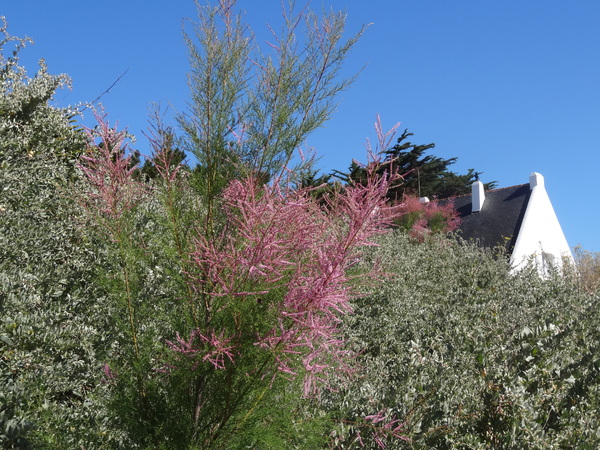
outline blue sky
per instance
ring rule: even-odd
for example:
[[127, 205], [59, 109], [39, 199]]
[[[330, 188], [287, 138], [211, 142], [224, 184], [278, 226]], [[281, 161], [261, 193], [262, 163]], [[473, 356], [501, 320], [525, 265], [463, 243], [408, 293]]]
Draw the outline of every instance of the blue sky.
[[[531, 171], [543, 173], [548, 191], [570, 246], [581, 244], [584, 249], [600, 252], [598, 175], [600, 160], [600, 2], [594, 0], [508, 0], [492, 2], [477, 0], [328, 0], [322, 4], [348, 12], [348, 33], [357, 32], [363, 24], [372, 23], [346, 62], [347, 75], [364, 68], [357, 82], [342, 96], [337, 113], [306, 144], [316, 149], [323, 171], [346, 169], [352, 159], [365, 160], [364, 140], [374, 136], [373, 124], [378, 113], [387, 128], [398, 122], [414, 134], [412, 142], [419, 144], [437, 143], [433, 153], [444, 158], [459, 157], [453, 169], [461, 173], [470, 168], [483, 172], [482, 181], [497, 181], [500, 187], [526, 183]], [[148, 148], [141, 131], [147, 128], [148, 106], [152, 102], [170, 103], [176, 110], [184, 110], [189, 93], [186, 83], [187, 57], [181, 31], [184, 17], [194, 19], [196, 9], [193, 0], [146, 0], [62, 1], [20, 0], [0, 5], [0, 15], [6, 16], [11, 34], [31, 37], [36, 42], [22, 53], [22, 61], [33, 75], [39, 58], [45, 58], [51, 73], [67, 73], [73, 80], [73, 90], [58, 93], [59, 106], [91, 101], [107, 89], [126, 70], [127, 74], [101, 99], [109, 117], [139, 137], [137, 147], [144, 153]], [[280, 0], [238, 0], [251, 26], [260, 33], [280, 18]], [[321, 8], [320, 1], [313, 0], [312, 7]]]

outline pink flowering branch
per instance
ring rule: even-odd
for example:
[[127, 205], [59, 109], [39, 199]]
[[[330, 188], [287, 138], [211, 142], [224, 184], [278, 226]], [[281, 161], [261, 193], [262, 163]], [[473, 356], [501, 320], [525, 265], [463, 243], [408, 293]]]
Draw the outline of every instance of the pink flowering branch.
[[384, 151], [388, 149], [400, 125], [400, 122], [396, 123], [393, 127], [386, 132], [383, 131], [383, 128], [379, 114], [378, 113], [374, 126], [376, 131], [377, 137], [377, 146], [374, 150], [372, 147], [369, 139], [367, 139], [366, 144], [367, 151], [369, 155], [381, 155]]
[[130, 212], [142, 199], [145, 191], [141, 184], [132, 177], [136, 168], [128, 154], [126, 139], [127, 135], [125, 131], [117, 131], [115, 127], [111, 127], [106, 119], [106, 115], [94, 112], [98, 124], [97, 128], [85, 130], [88, 137], [86, 151], [78, 164], [83, 173], [88, 186], [83, 203], [88, 210], [96, 212], [95, 218], [114, 242], [118, 243], [120, 264], [122, 268], [123, 281], [131, 334], [135, 358], [139, 359], [139, 349], [130, 270], [127, 265], [126, 248], [126, 243], [130, 238], [127, 228], [126, 213]]
[[109, 125], [105, 115], [94, 112], [98, 124], [98, 128], [89, 128], [85, 130], [88, 137], [86, 152], [81, 158], [79, 165], [90, 188], [88, 192], [87, 207], [98, 211], [101, 215], [113, 220], [118, 221], [124, 213], [131, 210], [141, 199], [144, 193], [144, 188], [132, 176], [137, 167], [133, 164], [129, 155], [126, 140], [127, 135], [125, 131], [118, 131]]
[[148, 133], [144, 133], [148, 139], [152, 150], [151, 161], [162, 179], [166, 182], [169, 188], [175, 181], [179, 172], [183, 166], [181, 162], [176, 161], [176, 154], [174, 150], [174, 135], [172, 129], [164, 126], [163, 118], [160, 110], [158, 106], [151, 116], [151, 127], [149, 128]]
[[167, 340], [167, 346], [173, 351], [181, 356], [193, 360], [192, 370], [196, 370], [200, 361], [204, 362], [208, 361], [216, 369], [225, 369], [226, 358], [232, 363], [234, 363], [234, 357], [235, 345], [231, 344], [233, 337], [225, 338], [223, 330], [218, 334], [213, 330], [206, 334], [204, 334], [198, 329], [191, 332], [187, 340], [183, 338], [177, 333], [175, 342]]
[[385, 410], [383, 410], [365, 417], [365, 421], [368, 421], [372, 423], [371, 428], [374, 440], [378, 446], [382, 449], [386, 447], [385, 440], [390, 438], [400, 439], [406, 441], [410, 440], [404, 434], [405, 423], [394, 417], [396, 416], [389, 417]]
[[104, 378], [100, 381], [103, 383], [109, 383], [114, 381], [117, 377], [116, 375], [107, 363], [105, 363], [102, 369], [104, 376]]
[[[362, 248], [374, 245], [373, 238], [387, 231], [395, 216], [395, 209], [386, 203], [386, 192], [396, 176], [392, 173], [379, 178], [372, 172], [366, 185], [351, 185], [334, 198], [324, 210], [311, 195], [309, 189], [294, 189], [277, 179], [272, 185], [259, 186], [254, 179], [233, 181], [223, 194], [223, 205], [227, 220], [225, 230], [219, 238], [210, 240], [202, 235], [197, 236], [191, 258], [199, 273], [193, 276], [196, 291], [212, 297], [213, 313], [226, 314], [237, 309], [236, 302], [256, 302], [253, 298], [280, 292], [281, 296], [263, 306], [269, 309], [269, 315], [276, 318], [276, 323], [265, 329], [253, 329], [255, 345], [269, 352], [274, 358], [278, 372], [294, 376], [302, 366], [304, 376], [304, 396], [312, 395], [334, 374], [351, 373], [350, 355], [339, 333], [338, 326], [343, 315], [351, 312], [350, 299], [359, 292], [354, 292], [348, 270], [360, 259]], [[378, 270], [374, 269], [362, 275], [367, 279], [376, 279]]]
[[384, 409], [375, 413], [353, 421], [349, 420], [342, 420], [342, 424], [349, 425], [354, 434], [352, 444], [358, 443], [361, 447], [365, 447], [365, 443], [363, 439], [370, 435], [376, 445], [382, 449], [386, 447], [386, 443], [391, 440], [394, 441], [400, 440], [405, 441], [410, 441], [410, 439], [406, 434], [406, 422], [401, 422], [395, 415], [391, 415], [389, 411]]

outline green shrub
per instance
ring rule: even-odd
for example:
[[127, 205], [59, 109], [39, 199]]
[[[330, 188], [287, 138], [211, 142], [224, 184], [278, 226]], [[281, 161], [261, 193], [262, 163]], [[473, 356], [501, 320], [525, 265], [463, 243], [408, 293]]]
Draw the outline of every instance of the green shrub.
[[[47, 447], [55, 448], [96, 447], [106, 441], [103, 410], [94, 402], [103, 392], [99, 384], [102, 356], [107, 348], [106, 320], [113, 312], [103, 300], [102, 292], [92, 282], [95, 277], [92, 267], [103, 259], [101, 247], [91, 245], [79, 231], [80, 214], [69, 193], [77, 179], [75, 173], [75, 159], [84, 147], [84, 136], [72, 122], [76, 110], [56, 108], [50, 103], [57, 89], [68, 84], [67, 77], [48, 74], [42, 62], [36, 76], [29, 78], [19, 63], [18, 56], [26, 41], [9, 35], [4, 20], [0, 29], [0, 225], [0, 446], [7, 448]], [[14, 54], [9, 47], [14, 44]]]
[[[600, 423], [598, 416], [600, 385], [600, 326], [597, 299], [582, 292], [568, 275], [541, 280], [534, 270], [528, 269], [514, 276], [510, 276], [506, 258], [473, 246], [442, 239], [429, 239], [417, 245], [400, 232], [383, 239], [377, 255], [393, 276], [369, 296], [355, 300], [355, 314], [347, 317], [346, 327], [349, 338], [363, 355], [360, 361], [364, 368], [361, 381], [325, 398], [324, 404], [351, 420], [373, 410], [384, 410], [404, 421], [404, 429], [410, 439], [404, 445], [413, 448], [541, 448], [582, 446], [594, 449], [600, 442]], [[342, 431], [352, 440], [352, 425]]]

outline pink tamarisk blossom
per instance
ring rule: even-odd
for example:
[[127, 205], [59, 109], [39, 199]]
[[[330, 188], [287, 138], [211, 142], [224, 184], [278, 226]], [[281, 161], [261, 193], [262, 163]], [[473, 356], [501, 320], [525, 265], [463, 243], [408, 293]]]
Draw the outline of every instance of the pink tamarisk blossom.
[[[384, 409], [372, 415], [366, 416], [364, 420], [369, 421], [373, 424], [372, 429], [373, 437], [378, 446], [382, 449], [386, 447], [384, 440], [391, 437], [407, 441], [409, 440], [402, 432], [404, 431], [405, 423], [401, 422], [393, 416], [390, 418], [388, 414]], [[358, 440], [362, 443], [359, 436]]]
[[125, 212], [131, 210], [141, 199], [144, 193], [143, 187], [132, 176], [136, 168], [127, 152], [126, 131], [117, 131], [116, 128], [110, 126], [105, 114], [94, 113], [99, 127], [86, 129], [88, 140], [86, 151], [81, 158], [79, 165], [91, 189], [88, 193], [87, 206], [98, 211], [102, 215], [113, 220], [119, 220]]
[[103, 366], [102, 371], [104, 375], [104, 378], [100, 381], [103, 383], [107, 383], [111, 382], [117, 378], [116, 374], [113, 371], [108, 364], [109, 363], [105, 363]]
[[235, 345], [230, 345], [232, 338], [224, 338], [224, 331], [218, 334], [213, 330], [206, 334], [204, 334], [198, 329], [191, 332], [187, 340], [183, 338], [177, 333], [175, 342], [167, 340], [167, 346], [176, 353], [196, 361], [191, 369], [195, 370], [200, 361], [207, 361], [213, 365], [215, 369], [225, 369], [226, 357], [232, 364], [234, 361], [234, 355]]
[[[361, 276], [363, 281], [378, 279], [377, 268], [366, 269], [361, 275], [352, 268], [360, 260], [362, 247], [375, 245], [372, 238], [388, 230], [397, 211], [386, 203], [386, 191], [395, 179], [394, 174], [377, 177], [372, 172], [366, 185], [350, 185], [330, 199], [324, 208], [310, 194], [310, 189], [293, 189], [290, 184], [276, 179], [271, 185], [260, 186], [255, 179], [234, 180], [225, 191], [222, 200], [227, 222], [222, 235], [210, 241], [200, 234], [196, 237], [191, 259], [198, 271], [193, 276], [195, 291], [211, 298], [211, 313], [216, 314], [234, 314], [243, 307], [264, 310], [264, 315], [274, 319], [270, 326], [254, 328], [240, 323], [236, 332], [253, 333], [254, 344], [272, 354], [279, 372], [293, 377], [302, 367], [305, 396], [317, 394], [319, 386], [326, 385], [331, 376], [352, 373], [352, 366], [348, 364], [352, 357], [339, 333], [338, 327], [342, 316], [352, 311], [350, 300], [357, 293], [354, 287]], [[244, 318], [235, 317], [238, 322]]]
[[177, 150], [175, 146], [175, 137], [172, 128], [164, 125], [162, 116], [160, 110], [156, 109], [153, 114], [153, 124], [145, 135], [148, 139], [152, 150], [152, 155], [149, 159], [153, 164], [161, 179], [165, 180], [169, 184], [174, 182], [183, 165], [181, 161], [177, 157]]
[[421, 241], [429, 234], [433, 232], [438, 232], [447, 233], [456, 230], [460, 224], [460, 219], [457, 212], [454, 208], [452, 202], [441, 201], [434, 199], [431, 201], [424, 203], [417, 197], [413, 195], [403, 195], [402, 203], [397, 206], [401, 213], [396, 222], [409, 231], [411, 237]]

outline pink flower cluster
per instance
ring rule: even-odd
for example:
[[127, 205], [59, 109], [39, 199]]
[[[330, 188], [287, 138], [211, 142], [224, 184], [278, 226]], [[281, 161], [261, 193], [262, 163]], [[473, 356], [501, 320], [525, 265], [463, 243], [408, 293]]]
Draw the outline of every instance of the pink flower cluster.
[[166, 341], [168, 347], [175, 352], [185, 356], [195, 361], [191, 370], [195, 370], [200, 361], [207, 361], [213, 365], [215, 369], [225, 369], [225, 358], [234, 363], [234, 346], [230, 344], [233, 339], [224, 337], [224, 330], [217, 334], [214, 330], [210, 330], [207, 334], [204, 334], [198, 329], [191, 332], [187, 340], [183, 338], [177, 332], [176, 337], [176, 342]]
[[[409, 439], [404, 435], [402, 433], [406, 424], [401, 422], [393, 416], [390, 419], [386, 411], [382, 410], [372, 415], [366, 416], [365, 419], [373, 424], [372, 432], [375, 441], [380, 448], [385, 448], [386, 446], [384, 440], [390, 437], [407, 441]], [[362, 446], [363, 444], [359, 433], [357, 439]]]
[[428, 234], [432, 232], [440, 232], [447, 233], [456, 230], [460, 224], [460, 219], [451, 201], [443, 201], [433, 200], [423, 204], [418, 197], [413, 195], [404, 195], [402, 203], [397, 206], [402, 211], [397, 222], [401, 225], [412, 215], [416, 215], [416, 219], [411, 225], [409, 230], [411, 237], [421, 240]]
[[[213, 313], [226, 314], [237, 309], [234, 302], [254, 302], [258, 307], [267, 308], [267, 314], [275, 319], [269, 330], [256, 330], [254, 344], [272, 353], [280, 373], [296, 376], [300, 362], [305, 374], [304, 395], [315, 394], [318, 384], [325, 383], [331, 374], [352, 371], [347, 363], [350, 355], [337, 331], [341, 316], [351, 311], [349, 300], [355, 294], [348, 271], [360, 259], [361, 247], [374, 245], [371, 238], [387, 231], [394, 217], [393, 209], [386, 204], [385, 195], [393, 177], [370, 178], [368, 184], [350, 186], [329, 201], [327, 207], [320, 206], [307, 189], [292, 189], [288, 183], [275, 182], [271, 185], [259, 186], [254, 178], [232, 182], [222, 197], [228, 224], [219, 238], [209, 240], [200, 235], [196, 238], [192, 261], [197, 269], [195, 276], [197, 292], [211, 296]], [[378, 276], [375, 268], [361, 275], [370, 279]]]
[[86, 129], [88, 140], [86, 153], [82, 156], [79, 166], [83, 172], [91, 189], [86, 202], [87, 206], [95, 210], [113, 220], [117, 220], [139, 202], [144, 192], [142, 187], [132, 176], [136, 168], [127, 152], [126, 133], [110, 126], [105, 116], [95, 113], [98, 124], [98, 128]]
[[109, 363], [105, 363], [103, 366], [102, 371], [104, 375], [104, 378], [100, 381], [103, 383], [109, 383], [116, 379], [117, 377], [108, 364]]

